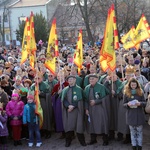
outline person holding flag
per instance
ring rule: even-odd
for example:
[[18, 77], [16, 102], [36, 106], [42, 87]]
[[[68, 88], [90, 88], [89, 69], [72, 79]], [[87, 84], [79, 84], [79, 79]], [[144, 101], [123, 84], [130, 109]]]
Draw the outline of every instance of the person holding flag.
[[34, 133], [35, 131], [36, 138], [37, 144], [36, 142], [36, 147], [40, 147], [42, 145], [40, 132], [39, 123], [39, 118], [37, 114], [35, 112], [36, 106], [35, 102], [35, 98], [34, 91], [29, 91], [28, 94], [27, 99], [27, 103], [24, 108], [23, 115], [23, 124], [27, 124], [28, 125], [29, 135], [29, 141], [28, 146], [31, 147], [33, 146], [34, 140]]
[[[49, 90], [49, 85], [45, 82], [43, 80], [43, 74], [41, 72], [37, 71], [36, 70], [36, 74], [34, 80], [36, 82], [31, 85], [31, 90], [36, 90], [38, 92], [39, 98], [40, 103], [42, 111], [43, 111], [43, 125], [41, 125], [41, 134], [45, 136], [46, 139], [51, 137], [52, 121], [51, 112], [52, 106], [49, 105], [50, 98], [48, 94]], [[36, 89], [37, 87], [38, 85], [38, 89]]]

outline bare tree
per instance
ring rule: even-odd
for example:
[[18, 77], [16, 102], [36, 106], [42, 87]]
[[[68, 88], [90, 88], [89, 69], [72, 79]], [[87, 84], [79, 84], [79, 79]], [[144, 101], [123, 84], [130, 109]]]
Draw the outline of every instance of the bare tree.
[[[97, 27], [98, 27], [104, 31], [105, 26], [107, 17], [108, 10], [112, 3], [114, 3], [118, 29], [119, 33], [127, 32], [134, 24], [135, 28], [143, 12], [148, 19], [150, 18], [149, 12], [150, 9], [148, 9], [147, 0], [73, 0], [71, 1], [75, 3], [72, 7], [71, 5], [66, 7], [66, 11], [63, 12], [62, 24], [62, 29], [64, 29], [64, 25], [68, 22], [68, 27], [72, 19], [75, 22], [76, 28], [82, 20], [86, 29], [88, 37], [88, 40], [92, 42], [92, 45], [94, 45], [94, 40], [95, 42], [94, 35], [95, 34]], [[68, 17], [67, 13], [68, 14], [69, 12], [70, 16]], [[67, 11], [70, 10], [72, 11]], [[60, 18], [62, 17], [61, 15]]]

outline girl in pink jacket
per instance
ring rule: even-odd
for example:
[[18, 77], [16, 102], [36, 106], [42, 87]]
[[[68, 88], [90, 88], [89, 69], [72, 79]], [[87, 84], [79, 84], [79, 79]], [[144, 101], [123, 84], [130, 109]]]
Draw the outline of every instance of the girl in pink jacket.
[[23, 111], [24, 107], [24, 103], [20, 100], [19, 95], [17, 93], [13, 93], [15, 94], [12, 94], [11, 101], [9, 101], [6, 107], [6, 112], [10, 120], [10, 124], [12, 128], [13, 139], [14, 141], [14, 146], [21, 145], [22, 145], [21, 140], [20, 142], [21, 135], [22, 119]]

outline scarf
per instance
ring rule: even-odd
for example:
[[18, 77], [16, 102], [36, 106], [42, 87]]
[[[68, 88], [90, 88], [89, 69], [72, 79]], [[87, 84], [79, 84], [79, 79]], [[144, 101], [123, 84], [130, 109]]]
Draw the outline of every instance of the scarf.
[[29, 108], [30, 112], [30, 123], [34, 124], [32, 123], [34, 123], [35, 116], [36, 118], [35, 111], [35, 105], [33, 101], [32, 103], [28, 103]]
[[136, 94], [136, 90], [134, 89], [132, 89], [131, 92], [132, 95], [135, 95]]

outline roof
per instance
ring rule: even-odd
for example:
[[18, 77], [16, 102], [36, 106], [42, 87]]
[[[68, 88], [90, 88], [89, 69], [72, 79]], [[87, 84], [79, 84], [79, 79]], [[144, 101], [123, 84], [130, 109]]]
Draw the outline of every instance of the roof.
[[11, 6], [14, 7], [26, 7], [35, 6], [39, 6], [46, 5], [46, 3], [47, 3], [52, 0], [21, 0], [19, 1], [15, 3], [13, 3], [15, 4]]

